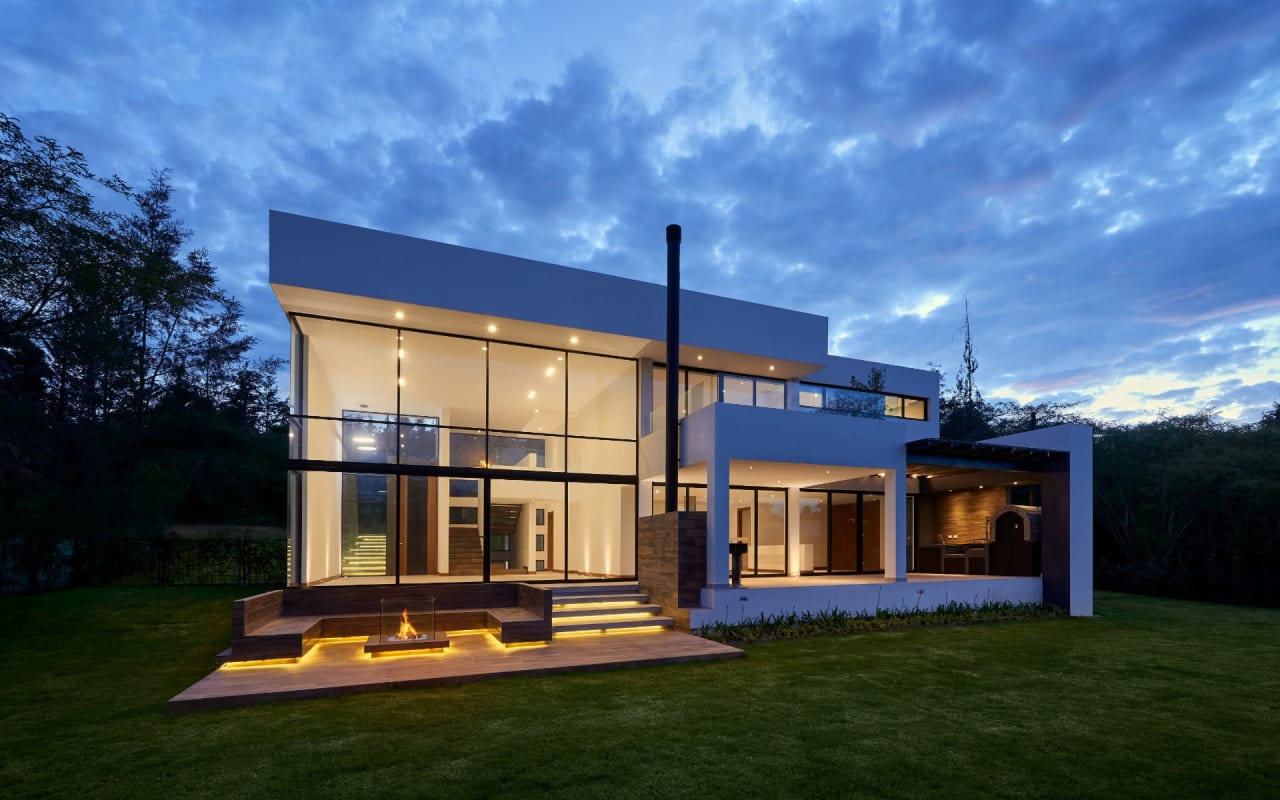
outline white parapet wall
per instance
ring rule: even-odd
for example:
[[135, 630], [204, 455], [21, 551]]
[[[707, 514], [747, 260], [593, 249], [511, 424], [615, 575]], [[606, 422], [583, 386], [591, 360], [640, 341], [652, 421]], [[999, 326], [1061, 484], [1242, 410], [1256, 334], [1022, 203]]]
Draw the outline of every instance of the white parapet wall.
[[[874, 614], [879, 610], [902, 611], [929, 611], [953, 603], [980, 605], [988, 603], [1041, 603], [1043, 591], [1041, 577], [1014, 578], [1008, 577], [991, 578], [956, 576], [952, 578], [910, 576], [906, 582], [876, 582], [840, 583], [800, 586], [789, 583], [775, 587], [759, 586], [764, 581], [756, 580], [751, 587], [714, 590], [714, 607], [691, 608], [690, 627], [694, 629], [715, 622], [736, 622], [772, 615], [839, 610], [855, 614]], [[708, 590], [704, 590], [704, 603], [708, 598]]]

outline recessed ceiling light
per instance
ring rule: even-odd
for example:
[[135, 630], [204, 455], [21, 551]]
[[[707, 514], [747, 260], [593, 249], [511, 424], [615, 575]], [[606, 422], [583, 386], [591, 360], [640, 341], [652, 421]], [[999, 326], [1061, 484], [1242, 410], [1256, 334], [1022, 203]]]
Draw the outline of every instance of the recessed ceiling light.
[[406, 317], [403, 311], [397, 311], [393, 313], [396, 320], [402, 320]]
[[557, 361], [561, 361], [561, 363], [564, 359], [564, 357], [562, 356], [557, 356]]
[[527, 398], [531, 400], [536, 398], [536, 391], [530, 390], [527, 395]]
[[700, 354], [696, 356], [698, 361], [702, 361], [703, 359], [703, 355]]
[[375, 451], [377, 447], [369, 446], [361, 446], [356, 449], [363, 451]]
[[375, 441], [372, 437], [364, 436], [356, 436], [352, 437], [352, 441], [356, 443], [371, 443]]
[[548, 377], [552, 377], [555, 372], [555, 366], [548, 366], [545, 371], [545, 375]]
[[579, 343], [579, 337], [575, 335], [570, 337], [570, 343], [575, 345]]
[[984, 485], [979, 485], [978, 489], [983, 489], [985, 488]]
[[495, 333], [498, 329], [496, 324], [490, 323], [487, 327], [487, 331], [490, 333]]
[[877, 474], [877, 476], [882, 478], [886, 476], [886, 474], [885, 472], [881, 472]]
[[769, 365], [768, 369], [769, 369], [771, 372], [775, 370], [775, 366], [773, 365]]
[[1019, 483], [1018, 481], [1014, 481], [1013, 484], [1014, 485], [1018, 485]]
[[482, 346], [482, 351], [487, 351], [487, 344], [486, 346]]

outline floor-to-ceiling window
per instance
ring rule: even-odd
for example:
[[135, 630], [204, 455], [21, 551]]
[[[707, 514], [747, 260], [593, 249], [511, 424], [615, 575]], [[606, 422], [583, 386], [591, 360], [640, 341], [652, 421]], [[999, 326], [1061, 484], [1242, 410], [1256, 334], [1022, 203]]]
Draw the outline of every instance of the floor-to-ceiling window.
[[552, 348], [297, 315], [292, 384], [298, 396], [290, 420], [292, 485], [291, 520], [300, 547], [293, 579], [310, 583], [328, 579], [403, 580], [459, 579], [464, 580], [612, 578], [634, 576], [637, 364], [634, 360]]

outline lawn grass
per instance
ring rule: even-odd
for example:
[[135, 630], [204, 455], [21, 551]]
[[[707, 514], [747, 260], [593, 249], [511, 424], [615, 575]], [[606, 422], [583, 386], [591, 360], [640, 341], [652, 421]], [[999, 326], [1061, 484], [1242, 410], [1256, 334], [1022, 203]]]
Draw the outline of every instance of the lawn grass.
[[87, 589], [0, 601], [0, 797], [158, 797], [851, 797], [1272, 797], [1280, 783], [1280, 612], [1098, 593], [1096, 618], [882, 632], [751, 645], [744, 660], [573, 675], [502, 679], [457, 687], [380, 693], [181, 716], [166, 715], [165, 701], [207, 672], [229, 637], [229, 600], [251, 592], [235, 588]]

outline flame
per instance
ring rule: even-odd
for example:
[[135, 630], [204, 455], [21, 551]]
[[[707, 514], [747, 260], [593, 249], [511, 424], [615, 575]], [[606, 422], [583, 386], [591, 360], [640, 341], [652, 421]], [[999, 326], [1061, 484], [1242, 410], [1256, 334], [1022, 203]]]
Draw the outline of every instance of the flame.
[[397, 637], [402, 640], [415, 639], [419, 638], [419, 632], [410, 624], [407, 608], [402, 611], [400, 626]]

